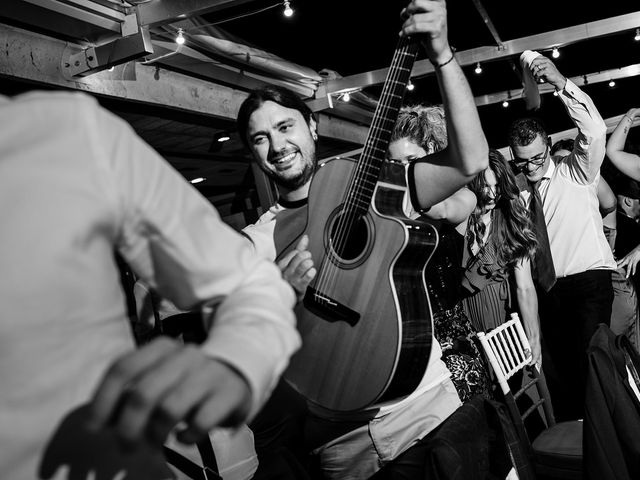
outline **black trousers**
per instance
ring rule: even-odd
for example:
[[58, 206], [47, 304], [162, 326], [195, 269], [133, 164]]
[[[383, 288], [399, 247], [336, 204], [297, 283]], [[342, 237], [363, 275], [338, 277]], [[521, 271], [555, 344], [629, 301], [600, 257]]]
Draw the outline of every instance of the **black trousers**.
[[558, 279], [549, 292], [538, 289], [539, 312], [541, 325], [543, 357], [543, 366], [556, 418], [560, 421], [584, 417], [584, 398], [587, 360], [586, 351], [590, 341], [599, 323], [610, 324], [612, 305], [614, 295], [613, 291], [610, 270], [591, 270]]

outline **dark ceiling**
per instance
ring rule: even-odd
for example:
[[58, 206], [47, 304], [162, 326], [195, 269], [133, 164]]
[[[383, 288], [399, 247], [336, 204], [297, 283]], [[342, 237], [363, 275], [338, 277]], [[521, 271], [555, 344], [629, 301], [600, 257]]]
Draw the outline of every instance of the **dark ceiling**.
[[[521, 87], [517, 46], [513, 55], [500, 54], [498, 45], [526, 38], [542, 38], [533, 43], [548, 46], [549, 32], [587, 24], [587, 35], [558, 42], [563, 34], [552, 36], [561, 46], [561, 56], [554, 61], [562, 73], [569, 77], [577, 77], [577, 83], [591, 96], [605, 119], [619, 115], [640, 104], [640, 76], [620, 75], [612, 89], [605, 77], [634, 64], [640, 71], [640, 41], [634, 41], [635, 30], [640, 26], [627, 24], [616, 33], [599, 34], [599, 26], [608, 18], [639, 12], [637, 1], [608, 1], [593, 9], [576, 0], [539, 0], [531, 3], [481, 0], [448, 0], [450, 44], [458, 50], [458, 58], [467, 60], [464, 68], [475, 98], [492, 97], [491, 101], [478, 107], [485, 132], [491, 147], [501, 148], [506, 144], [505, 132], [513, 118], [526, 114], [524, 102], [518, 98]], [[401, 22], [399, 13], [407, 0], [290, 0], [295, 12], [289, 19], [283, 16], [282, 0], [210, 0], [226, 7], [204, 15], [202, 21], [225, 31], [245, 43], [317, 72], [326, 69], [337, 73], [338, 77], [348, 77], [389, 67]], [[234, 133], [234, 119], [139, 103], [129, 99], [96, 95], [104, 105], [130, 122], [139, 134], [175, 166], [186, 178], [205, 177], [206, 181], [195, 186], [219, 208], [225, 218], [238, 217], [234, 220], [238, 226], [253, 219], [246, 217], [246, 211], [255, 211], [259, 202], [249, 154]], [[34, 32], [50, 34], [66, 42], [69, 31], [53, 20], [49, 11], [36, 10], [36, 15], [25, 9], [20, 16], [12, 14], [14, 9], [38, 8], [33, 0], [1, 0], [0, 20]], [[209, 51], [198, 50], [210, 59], [198, 65], [191, 57], [175, 55], [184, 61], [187, 68], [164, 61], [156, 63], [156, 75], [162, 69], [173, 70], [210, 81], [213, 89], [218, 84], [240, 91], [248, 88], [200, 75], [208, 68], [229, 61]], [[350, 120], [366, 127], [384, 78], [362, 87], [365, 103], [347, 105], [336, 99], [337, 108], [321, 111], [335, 117], [352, 113]], [[545, 122], [551, 134], [573, 127], [559, 100], [548, 93], [542, 96], [542, 107], [537, 113]], [[415, 88], [413, 92], [406, 92], [405, 103], [440, 103], [440, 97], [434, 74], [428, 73], [412, 78]], [[36, 87], [62, 88], [58, 85], [34, 84], [12, 75], [11, 66], [4, 69], [0, 55], [0, 93], [11, 94]], [[320, 158], [327, 158], [356, 149], [360, 145], [338, 135], [326, 135], [321, 138]], [[173, 44], [175, 24], [153, 28], [153, 37]], [[491, 54], [484, 57], [481, 75], [474, 73], [476, 57], [470, 63], [468, 52], [486, 48]], [[75, 0], [82, 4], [119, 5], [117, 0]], [[231, 140], [223, 144], [216, 142], [216, 135], [231, 132]], [[67, 5], [67, 0], [37, 0], [45, 5]], [[508, 107], [503, 107], [498, 95], [509, 96], [513, 95]], [[141, 3], [171, 4], [170, 0], [145, 0]], [[584, 75], [596, 80], [584, 85]], [[544, 48], [540, 52], [550, 56], [550, 48]], [[421, 50], [417, 59], [422, 62], [425, 55]]]
[[[282, 8], [272, 8], [254, 15], [218, 24], [224, 29], [288, 60], [317, 70], [330, 69], [346, 76], [387, 67], [391, 61], [400, 25], [400, 11], [407, 2], [399, 0], [372, 2], [368, 0], [291, 0], [296, 13], [288, 19], [282, 15]], [[583, 1], [576, 0], [521, 2], [462, 0], [450, 0], [447, 5], [451, 45], [459, 51], [497, 44], [490, 30], [479, 12], [477, 4], [484, 9], [499, 39], [503, 42], [630, 13], [638, 10], [638, 2], [616, 0], [589, 5]], [[568, 77], [580, 76], [640, 63], [640, 41], [634, 41], [634, 29], [618, 34], [586, 40], [560, 48], [561, 55], [555, 62], [561, 72]], [[621, 114], [640, 103], [640, 77], [616, 80], [615, 88], [608, 87], [608, 82], [584, 86], [584, 90], [591, 95], [604, 118]], [[519, 77], [513, 70], [513, 63], [518, 64], [518, 55], [482, 64], [483, 72], [479, 75], [474, 73], [475, 64], [464, 68], [475, 96], [521, 88]], [[523, 101], [515, 98], [506, 109], [499, 103], [478, 107], [490, 145], [504, 147], [506, 128], [512, 119], [526, 113]], [[558, 100], [546, 93], [539, 113], [551, 133], [573, 127]], [[404, 98], [407, 103], [437, 103], [441, 100], [433, 75], [412, 81], [417, 87]], [[277, 3], [265, 1], [252, 6], [256, 9]], [[380, 88], [370, 87], [364, 91], [378, 94]], [[540, 51], [548, 56], [551, 51]], [[418, 58], [424, 58], [422, 51]]]

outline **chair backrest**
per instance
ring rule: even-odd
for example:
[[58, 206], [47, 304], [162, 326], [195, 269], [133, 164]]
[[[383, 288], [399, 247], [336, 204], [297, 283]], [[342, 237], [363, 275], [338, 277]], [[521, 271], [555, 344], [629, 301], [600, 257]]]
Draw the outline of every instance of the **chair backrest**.
[[[544, 375], [535, 367], [529, 367], [532, 356], [529, 342], [517, 314], [512, 312], [510, 320], [487, 332], [478, 332], [478, 337], [497, 381], [503, 393], [509, 412], [520, 435], [525, 441], [530, 442], [529, 436], [524, 426], [524, 421], [534, 412], [538, 411], [546, 424], [547, 428], [556, 424]], [[518, 372], [526, 368], [529, 374], [527, 380], [520, 386], [512, 388], [507, 381]], [[518, 407], [518, 399], [526, 393], [530, 395], [531, 401], [522, 412]]]
[[488, 332], [478, 332], [478, 337], [485, 351], [487, 357], [496, 376], [498, 382], [504, 394], [510, 393], [510, 387], [507, 380], [520, 370], [530, 363], [531, 357], [531, 352], [530, 345], [522, 326], [516, 313], [512, 313], [511, 319]]

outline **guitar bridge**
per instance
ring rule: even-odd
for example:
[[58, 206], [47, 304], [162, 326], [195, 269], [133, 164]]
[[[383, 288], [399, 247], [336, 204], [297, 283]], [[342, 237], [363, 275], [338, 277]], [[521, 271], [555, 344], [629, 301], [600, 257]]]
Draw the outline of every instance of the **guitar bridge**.
[[360, 319], [359, 313], [311, 287], [308, 287], [303, 300], [303, 304], [305, 308], [328, 322], [332, 322], [343, 321], [347, 323], [352, 327], [356, 325]]

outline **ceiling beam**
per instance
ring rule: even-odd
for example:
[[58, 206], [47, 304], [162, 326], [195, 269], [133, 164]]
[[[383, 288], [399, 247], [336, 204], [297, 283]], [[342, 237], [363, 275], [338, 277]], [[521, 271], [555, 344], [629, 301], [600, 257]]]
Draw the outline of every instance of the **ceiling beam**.
[[[461, 66], [472, 65], [478, 62], [492, 61], [519, 54], [525, 50], [545, 50], [555, 47], [560, 47], [581, 41], [602, 37], [629, 30], [635, 30], [640, 24], [640, 11], [539, 34], [503, 42], [500, 46], [485, 46], [457, 52], [456, 59]], [[389, 68], [384, 68], [327, 81], [325, 90], [327, 95], [333, 95], [384, 83], [388, 72]], [[412, 72], [413, 77], [418, 77], [434, 73], [433, 65], [426, 59], [415, 62]]]
[[156, 57], [148, 57], [144, 64], [149, 65], [156, 63], [174, 69], [198, 76], [219, 83], [248, 91], [269, 84], [276, 84], [287, 87], [305, 98], [313, 96], [316, 90], [297, 82], [273, 78], [232, 67], [201, 52], [185, 45], [177, 46], [175, 42], [170, 42], [159, 40], [152, 40]]
[[[64, 60], [71, 54], [79, 52], [81, 48], [64, 41], [0, 23], [0, 44], [11, 46], [4, 50], [0, 67], [0, 76], [57, 87], [83, 91], [101, 96], [191, 113], [234, 122], [239, 106], [248, 94], [244, 91], [218, 84], [214, 85], [209, 81], [150, 65], [131, 62], [117, 66], [112, 72], [105, 70], [86, 77], [72, 78], [65, 74]], [[319, 120], [319, 135], [363, 145], [369, 127], [321, 113]]]
[[254, 2], [257, 0], [182, 0], [178, 1], [174, 0], [153, 0], [138, 4], [137, 8], [139, 21], [140, 25], [152, 27], [167, 24], [190, 17], [208, 13], [221, 11], [230, 7], [234, 7], [248, 3]]
[[[600, 72], [596, 72], [573, 77], [569, 77], [575, 84], [580, 86], [589, 85], [640, 75], [640, 63], [616, 69], [612, 69]], [[483, 106], [502, 102], [506, 100], [510, 101], [522, 98], [523, 88], [515, 89], [478, 96], [475, 97], [475, 102], [477, 106]], [[552, 93], [555, 89], [552, 85], [546, 84], [542, 84], [538, 85], [539, 94]]]
[[[474, 5], [476, 9], [482, 18], [489, 31], [494, 39], [498, 48], [503, 48], [503, 41], [499, 35], [497, 30], [484, 6], [480, 0], [473, 0]], [[520, 83], [522, 83], [522, 75], [512, 59], [510, 59], [509, 62], [513, 73], [517, 76]]]

